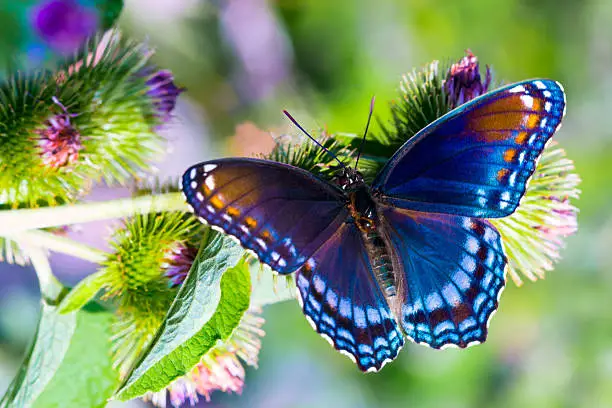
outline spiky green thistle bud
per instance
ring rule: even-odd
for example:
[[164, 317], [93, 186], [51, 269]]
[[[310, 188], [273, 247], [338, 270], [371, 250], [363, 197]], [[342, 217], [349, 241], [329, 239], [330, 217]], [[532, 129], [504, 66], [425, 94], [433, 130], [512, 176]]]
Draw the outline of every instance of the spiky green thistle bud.
[[152, 69], [147, 65], [150, 54], [142, 45], [122, 40], [117, 32], [112, 32], [107, 38], [98, 37], [92, 40], [80, 57], [66, 62], [55, 73], [43, 72], [27, 75], [17, 73], [0, 87], [0, 205], [13, 208], [42, 206], [73, 202], [88, 190], [92, 182], [103, 179], [108, 182], [124, 183], [134, 177], [140, 177], [163, 152], [164, 141], [154, 130], [168, 118], [178, 92], [166, 91], [162, 96], [160, 89], [174, 89], [171, 75], [165, 71], [163, 85], [142, 71]]
[[104, 263], [101, 273], [104, 277], [102, 286], [105, 291], [104, 298], [113, 300], [118, 304], [116, 331], [114, 338], [115, 362], [122, 373], [126, 372], [139, 354], [151, 340], [159, 328], [168, 309], [177, 293], [177, 289], [167, 274], [167, 270], [172, 267], [172, 259], [178, 249], [191, 243], [197, 244], [205, 227], [185, 213], [159, 213], [157, 214], [139, 215], [126, 220], [114, 233], [112, 239], [113, 252]]

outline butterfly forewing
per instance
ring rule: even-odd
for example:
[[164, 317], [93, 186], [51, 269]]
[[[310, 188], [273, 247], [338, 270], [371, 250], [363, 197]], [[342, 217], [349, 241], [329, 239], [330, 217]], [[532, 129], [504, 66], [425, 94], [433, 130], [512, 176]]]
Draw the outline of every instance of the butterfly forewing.
[[565, 95], [560, 84], [550, 80], [532, 80], [508, 86], [485, 95], [459, 107], [422, 130], [398, 150], [375, 180], [373, 187], [386, 202], [394, 206], [418, 211], [444, 213], [475, 217], [492, 218], [507, 216], [516, 209], [525, 191], [527, 182], [535, 170], [536, 162], [547, 142], [559, 126], [565, 110]]
[[189, 168], [183, 176], [182, 187], [188, 203], [197, 215], [207, 222], [238, 238], [243, 246], [254, 251], [261, 261], [269, 265], [279, 273], [291, 273], [298, 269], [312, 253], [336, 231], [347, 217], [343, 192], [332, 185], [322, 181], [303, 170], [279, 163], [254, 159], [222, 159], [202, 163]]
[[407, 336], [419, 343], [424, 343], [435, 348], [441, 348], [447, 345], [455, 345], [462, 348], [474, 343], [485, 342], [488, 322], [498, 305], [498, 300], [505, 283], [504, 271], [506, 263], [499, 234], [491, 224], [484, 220], [453, 215], [425, 213], [383, 206], [381, 210], [382, 224], [400, 265], [400, 270], [396, 271], [399, 281], [401, 309], [398, 317]]

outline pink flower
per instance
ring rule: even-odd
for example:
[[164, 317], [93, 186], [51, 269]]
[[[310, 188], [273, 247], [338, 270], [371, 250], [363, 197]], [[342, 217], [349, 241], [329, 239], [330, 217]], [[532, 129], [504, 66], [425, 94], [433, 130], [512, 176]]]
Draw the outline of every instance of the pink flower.
[[45, 165], [54, 168], [58, 168], [70, 165], [76, 162], [79, 156], [79, 152], [83, 147], [81, 143], [81, 136], [77, 129], [71, 124], [71, 115], [66, 112], [51, 117], [45, 122], [46, 127], [35, 131], [40, 136], [38, 143], [41, 150], [40, 154]]

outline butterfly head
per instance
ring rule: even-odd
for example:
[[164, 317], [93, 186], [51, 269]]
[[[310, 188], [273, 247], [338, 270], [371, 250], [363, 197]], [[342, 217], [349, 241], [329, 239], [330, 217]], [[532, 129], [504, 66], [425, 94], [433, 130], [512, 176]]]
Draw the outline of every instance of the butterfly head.
[[334, 177], [332, 181], [335, 184], [343, 190], [348, 192], [352, 192], [366, 185], [362, 174], [358, 170], [349, 167], [345, 167], [338, 170]]

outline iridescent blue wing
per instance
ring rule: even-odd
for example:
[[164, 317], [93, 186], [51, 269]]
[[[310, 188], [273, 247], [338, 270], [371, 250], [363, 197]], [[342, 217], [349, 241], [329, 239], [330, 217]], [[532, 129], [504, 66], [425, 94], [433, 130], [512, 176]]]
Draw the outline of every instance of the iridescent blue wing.
[[337, 349], [350, 357], [364, 371], [377, 371], [388, 361], [392, 360], [396, 357], [404, 342], [402, 335], [376, 280], [360, 234], [355, 224], [345, 224], [309, 258], [297, 274], [296, 281], [304, 313], [315, 329]]
[[266, 263], [279, 273], [291, 273], [298, 269], [309, 256], [339, 228], [348, 216], [344, 203], [346, 198], [341, 190], [296, 167], [270, 161], [241, 158], [232, 158], [209, 161], [190, 167], [182, 177], [182, 188], [188, 203], [202, 220], [237, 238], [243, 246], [254, 251], [262, 262]]
[[485, 341], [489, 321], [498, 304], [498, 300], [505, 283], [504, 269], [506, 262], [498, 232], [485, 220], [445, 214], [425, 213], [382, 206], [383, 228], [395, 252], [401, 270], [396, 273], [401, 311], [397, 313], [405, 334], [416, 342], [425, 344], [435, 348], [454, 345], [462, 348]]
[[531, 80], [507, 86], [482, 96], [457, 108], [429, 125], [402, 146], [389, 161], [373, 183], [373, 189], [383, 196], [388, 203], [398, 207], [419, 211], [454, 214], [473, 217], [492, 218], [507, 216], [515, 210], [525, 191], [527, 181], [533, 173], [538, 159], [546, 143], [559, 126], [565, 111], [565, 94], [560, 84], [550, 80]]

